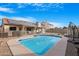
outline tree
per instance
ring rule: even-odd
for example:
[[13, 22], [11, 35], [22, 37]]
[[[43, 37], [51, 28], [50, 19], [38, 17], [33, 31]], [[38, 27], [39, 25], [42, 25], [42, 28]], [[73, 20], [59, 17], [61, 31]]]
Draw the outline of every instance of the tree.
[[65, 27], [64, 25], [63, 29], [67, 29], [66, 25]]

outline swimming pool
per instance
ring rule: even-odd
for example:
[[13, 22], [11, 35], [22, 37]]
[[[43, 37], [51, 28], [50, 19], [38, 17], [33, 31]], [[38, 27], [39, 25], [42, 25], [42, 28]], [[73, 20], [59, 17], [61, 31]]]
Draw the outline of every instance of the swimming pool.
[[25, 47], [29, 49], [35, 53], [37, 55], [42, 55], [46, 53], [51, 47], [55, 47], [54, 46], [60, 39], [60, 37], [48, 36], [35, 36], [37, 37], [30, 38], [19, 40], [20, 43]]

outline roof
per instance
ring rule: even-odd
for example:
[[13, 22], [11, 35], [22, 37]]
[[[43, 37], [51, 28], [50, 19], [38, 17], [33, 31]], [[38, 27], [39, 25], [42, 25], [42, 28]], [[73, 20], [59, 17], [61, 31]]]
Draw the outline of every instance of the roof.
[[[28, 21], [16, 20], [8, 19], [8, 24], [20, 25], [28, 26], [35, 27], [36, 26], [35, 23], [29, 22]], [[5, 22], [5, 24], [6, 24], [6, 23]]]

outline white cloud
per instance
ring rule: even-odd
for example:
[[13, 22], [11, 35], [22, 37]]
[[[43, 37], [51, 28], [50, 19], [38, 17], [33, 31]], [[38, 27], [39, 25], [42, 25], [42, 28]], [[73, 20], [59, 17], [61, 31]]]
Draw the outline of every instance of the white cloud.
[[36, 19], [32, 17], [11, 17], [11, 19], [18, 20], [20, 20], [32, 22], [36, 22]]
[[0, 15], [0, 19], [5, 18], [7, 18], [15, 20], [20, 20], [32, 22], [36, 22], [38, 20], [36, 18], [28, 16], [29, 17], [16, 17], [12, 16], [12, 17], [4, 15]]
[[0, 19], [5, 18], [13, 19], [14, 20], [19, 20], [32, 22], [36, 22], [38, 20], [36, 18], [32, 17], [13, 17], [2, 15], [0, 15]]
[[32, 3], [29, 5], [34, 6], [40, 7], [45, 8], [43, 7], [48, 8], [63, 8], [63, 4], [61, 3], [46, 3], [48, 4], [44, 3]]
[[17, 4], [17, 8], [24, 8], [30, 4], [31, 3], [17, 3], [16, 6]]
[[11, 9], [9, 8], [0, 7], [0, 11], [4, 12], [13, 13], [15, 12]]
[[[17, 8], [27, 8], [25, 7], [30, 6], [34, 7], [33, 10], [36, 11], [45, 11], [51, 9], [54, 11], [55, 9], [56, 11], [60, 9], [64, 9], [63, 3], [16, 3]], [[0, 11], [13, 13], [14, 11], [12, 9], [8, 8], [4, 8], [0, 7], [1, 10]], [[8, 5], [2, 5], [3, 7], [10, 6], [12, 5], [10, 4], [6, 4]], [[57, 9], [56, 10], [56, 8], [57, 8]]]
[[0, 19], [4, 18], [8, 18], [8, 17], [4, 15], [0, 15]]
[[31, 3], [30, 5], [34, 6], [43, 7], [45, 5], [42, 3]]
[[54, 27], [62, 27], [65, 26], [61, 23], [55, 22], [49, 22], [49, 23], [54, 25]]
[[47, 11], [49, 8], [58, 8], [62, 9], [64, 7], [63, 4], [64, 3], [21, 3], [17, 4], [18, 8], [24, 8], [28, 6], [29, 5], [36, 8], [33, 9], [37, 9], [38, 7], [38, 10], [44, 10], [44, 7]]
[[21, 8], [25, 7], [25, 4], [19, 3], [17, 4], [17, 8]]

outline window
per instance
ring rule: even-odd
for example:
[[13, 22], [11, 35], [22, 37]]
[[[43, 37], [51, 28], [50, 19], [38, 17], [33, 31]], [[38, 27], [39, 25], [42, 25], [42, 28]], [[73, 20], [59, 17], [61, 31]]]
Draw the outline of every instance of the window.
[[9, 30], [14, 31], [16, 30], [16, 27], [10, 27]]
[[31, 28], [27, 28], [27, 31], [31, 31]]
[[23, 28], [19, 28], [20, 32], [22, 29]]

